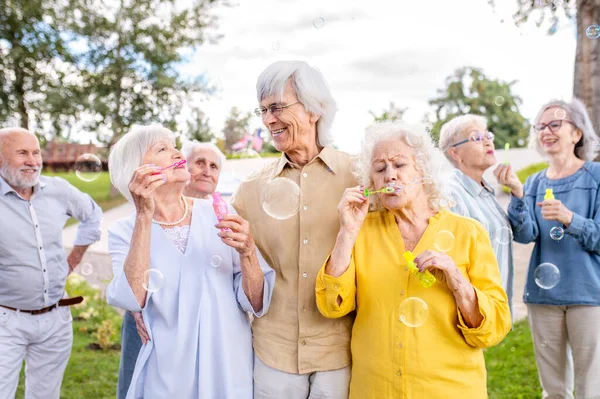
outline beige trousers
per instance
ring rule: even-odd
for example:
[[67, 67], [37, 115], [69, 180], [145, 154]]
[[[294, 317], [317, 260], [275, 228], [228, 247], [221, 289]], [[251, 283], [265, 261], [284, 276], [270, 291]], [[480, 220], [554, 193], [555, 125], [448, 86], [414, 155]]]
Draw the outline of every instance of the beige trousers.
[[[552, 399], [573, 399], [573, 374], [577, 399], [600, 399], [600, 306], [559, 306], [527, 304], [529, 323], [534, 344], [535, 356], [540, 380], [543, 390], [543, 398]], [[569, 351], [569, 345], [572, 353], [572, 367]]]

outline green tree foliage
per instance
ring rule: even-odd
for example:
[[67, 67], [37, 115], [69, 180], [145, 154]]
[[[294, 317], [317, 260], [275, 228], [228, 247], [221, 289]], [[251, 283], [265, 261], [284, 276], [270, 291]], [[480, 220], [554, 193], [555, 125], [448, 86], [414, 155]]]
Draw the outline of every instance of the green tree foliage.
[[201, 109], [197, 108], [193, 108], [191, 117], [187, 120], [187, 135], [191, 140], [195, 140], [201, 142], [211, 142], [215, 137], [214, 133], [211, 130], [209, 123], [209, 119]]
[[73, 66], [74, 58], [69, 48], [69, 40], [68, 27], [74, 16], [72, 5], [77, 5], [76, 1], [56, 0], [0, 0], [0, 125], [10, 120], [17, 120], [21, 127], [29, 129], [32, 122], [36, 121], [39, 134], [43, 125], [48, 136], [40, 134], [40, 138], [43, 142], [53, 134], [59, 134], [73, 124], [85, 105], [80, 86], [73, 76], [74, 70]]
[[90, 94], [90, 110], [95, 118], [90, 127], [94, 129], [104, 127], [109, 133], [99, 138], [110, 146], [134, 124], [160, 123], [173, 129], [177, 128], [175, 120], [183, 103], [191, 93], [211, 92], [203, 76], [185, 78], [176, 67], [186, 60], [185, 52], [209, 40], [215, 41], [219, 37], [207, 35], [207, 30], [215, 27], [215, 17], [211, 12], [220, 0], [191, 0], [182, 8], [183, 3], [167, 0], [120, 0], [110, 3], [97, 0], [80, 0], [84, 5], [85, 10], [74, 23], [74, 30], [85, 39], [86, 50], [82, 52], [80, 64], [84, 70], [83, 78], [85, 87]]
[[404, 115], [408, 108], [399, 108], [392, 102], [390, 102], [388, 109], [384, 110], [380, 115], [378, 115], [372, 111], [368, 112], [373, 116], [374, 122], [387, 121], [402, 120]]
[[506, 82], [488, 79], [480, 68], [465, 67], [456, 70], [454, 74], [446, 78], [446, 88], [438, 91], [438, 97], [430, 100], [429, 103], [434, 109], [436, 119], [433, 125], [431, 133], [435, 140], [438, 140], [441, 128], [444, 123], [457, 116], [471, 113], [484, 116], [488, 123], [488, 129], [496, 135], [495, 144], [497, 148], [502, 148], [507, 141], [512, 146], [518, 146], [518, 139], [526, 139], [529, 128], [529, 122], [520, 114], [519, 109], [522, 102], [520, 98], [512, 93], [512, 87], [516, 82]]
[[248, 112], [242, 112], [236, 107], [232, 107], [229, 115], [226, 120], [222, 131], [225, 138], [225, 152], [232, 152], [232, 146], [246, 135], [249, 131], [250, 121], [253, 115]]

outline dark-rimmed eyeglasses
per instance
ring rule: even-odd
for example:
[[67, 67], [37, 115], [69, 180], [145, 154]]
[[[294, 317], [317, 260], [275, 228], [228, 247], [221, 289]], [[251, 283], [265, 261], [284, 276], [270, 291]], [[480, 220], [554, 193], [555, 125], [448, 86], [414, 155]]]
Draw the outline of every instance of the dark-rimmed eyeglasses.
[[269, 111], [274, 117], [278, 117], [284, 109], [285, 109], [293, 105], [300, 103], [300, 101], [297, 101], [289, 105], [272, 104], [265, 108], [266, 107], [260, 107], [255, 109], [254, 111], [255, 115], [259, 117], [265, 117]]
[[495, 137], [495, 136], [492, 132], [488, 131], [484, 133], [476, 132], [476, 134], [451, 146], [451, 148], [454, 147], [461, 145], [468, 142], [472, 140], [474, 142], [478, 144], [483, 143], [485, 139], [487, 139], [493, 141]]
[[565, 122], [569, 123], [575, 127], [577, 126], [572, 122], [568, 120], [553, 120], [546, 124], [542, 123], [539, 123], [533, 126], [533, 130], [534, 129], [536, 133], [541, 133], [547, 126], [552, 133], [556, 133], [561, 127], [563, 122]]

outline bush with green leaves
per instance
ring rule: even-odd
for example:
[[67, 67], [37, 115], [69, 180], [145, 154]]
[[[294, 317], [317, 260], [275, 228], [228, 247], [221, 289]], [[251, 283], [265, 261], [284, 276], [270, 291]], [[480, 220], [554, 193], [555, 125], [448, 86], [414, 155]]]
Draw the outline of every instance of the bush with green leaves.
[[[525, 183], [526, 179], [530, 176], [548, 167], [548, 163], [544, 162], [537, 163], [531, 164], [524, 168], [516, 172], [519, 179], [522, 183]], [[510, 193], [510, 189], [504, 185], [501, 189], [506, 193]]]

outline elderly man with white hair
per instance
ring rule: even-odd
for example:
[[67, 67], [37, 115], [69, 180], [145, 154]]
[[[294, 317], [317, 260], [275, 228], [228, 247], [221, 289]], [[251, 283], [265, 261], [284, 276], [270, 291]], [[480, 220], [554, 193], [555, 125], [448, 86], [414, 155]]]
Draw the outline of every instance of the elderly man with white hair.
[[503, 287], [507, 294], [510, 307], [512, 312], [514, 268], [513, 253], [512, 232], [506, 211], [501, 207], [496, 198], [494, 188], [483, 179], [484, 172], [497, 163], [494, 147], [494, 134], [488, 130], [486, 118], [478, 115], [466, 114], [452, 119], [443, 125], [441, 129], [439, 144], [440, 149], [455, 168], [450, 185], [453, 199], [455, 203], [451, 210], [461, 215], [473, 218], [480, 222], [488, 232], [493, 246], [502, 279]]
[[[193, 198], [207, 199], [215, 191], [223, 165], [225, 161], [225, 157], [218, 147], [210, 143], [190, 141], [183, 144], [181, 152], [187, 161], [186, 165], [190, 174], [190, 179], [184, 189], [184, 195]], [[133, 374], [136, 361], [142, 346], [150, 339], [144, 324], [142, 312], [125, 312], [121, 335], [121, 357], [117, 389], [117, 399], [122, 399], [126, 398]]]
[[[282, 398], [295, 399], [318, 398], [347, 398], [350, 378], [350, 336], [354, 316], [350, 314], [337, 319], [327, 319], [318, 312], [315, 300], [315, 282], [319, 268], [333, 247], [339, 227], [339, 219], [336, 208], [340, 198], [346, 188], [356, 185], [356, 180], [351, 171], [353, 162], [351, 156], [334, 148], [331, 127], [336, 111], [335, 102], [323, 76], [317, 69], [302, 61], [281, 61], [268, 66], [257, 79], [257, 97], [260, 106], [255, 111], [269, 131], [276, 149], [283, 153], [280, 159], [259, 171], [248, 181], [242, 183], [235, 194], [232, 204], [241, 216], [248, 220], [257, 245], [266, 260], [277, 273], [278, 282], [275, 286], [270, 313], [252, 323], [255, 353], [254, 374], [255, 398]], [[301, 191], [301, 201], [298, 213], [277, 218], [270, 217], [263, 207], [261, 193], [266, 184], [274, 178], [287, 178], [296, 183]]]
[[[42, 164], [41, 151], [37, 137], [29, 131], [19, 128], [0, 129], [0, 211], [2, 226], [0, 230], [0, 399], [14, 398], [23, 361], [25, 358], [25, 398], [59, 398], [64, 371], [67, 365], [73, 341], [72, 318], [68, 306], [80, 302], [82, 298], [64, 298], [67, 275], [79, 264], [88, 246], [100, 239], [101, 208], [86, 194], [82, 193], [62, 178], [41, 176]], [[81, 222], [71, 253], [67, 257], [63, 249], [62, 229], [69, 217], [74, 217]]]

